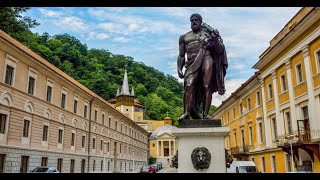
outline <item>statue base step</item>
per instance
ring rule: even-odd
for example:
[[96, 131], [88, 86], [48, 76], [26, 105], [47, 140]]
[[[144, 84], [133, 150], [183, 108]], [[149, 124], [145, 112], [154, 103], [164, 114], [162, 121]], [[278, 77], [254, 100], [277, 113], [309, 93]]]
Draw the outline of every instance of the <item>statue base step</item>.
[[219, 119], [183, 119], [185, 120], [180, 120], [179, 123], [178, 128], [200, 128], [217, 127], [222, 127], [221, 120]]

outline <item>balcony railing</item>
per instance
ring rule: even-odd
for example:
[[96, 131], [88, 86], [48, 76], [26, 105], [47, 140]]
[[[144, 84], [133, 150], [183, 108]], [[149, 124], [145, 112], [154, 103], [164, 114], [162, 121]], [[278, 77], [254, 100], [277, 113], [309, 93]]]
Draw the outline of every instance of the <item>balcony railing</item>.
[[277, 141], [277, 147], [282, 146], [290, 141], [293, 143], [302, 143], [319, 142], [320, 140], [320, 130], [310, 130], [308, 131], [302, 131], [304, 132], [298, 131], [293, 131], [289, 134], [286, 134], [278, 136]]
[[251, 151], [253, 146], [254, 145], [247, 145], [243, 146], [238, 146], [232, 147], [230, 148], [231, 154], [238, 154], [243, 153], [241, 154], [245, 153], [248, 153], [250, 149]]

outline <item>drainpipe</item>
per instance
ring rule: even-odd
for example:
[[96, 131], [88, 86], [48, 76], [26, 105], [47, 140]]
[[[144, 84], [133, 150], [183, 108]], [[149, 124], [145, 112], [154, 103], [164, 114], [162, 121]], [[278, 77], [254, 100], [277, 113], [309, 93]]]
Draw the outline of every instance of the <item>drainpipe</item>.
[[91, 129], [92, 113], [92, 108], [93, 102], [95, 99], [95, 97], [93, 97], [93, 100], [92, 98], [89, 104], [89, 124], [88, 139], [88, 160], [87, 169], [87, 173], [89, 173], [90, 168], [89, 164], [90, 166], [90, 146], [91, 148], [90, 143], [91, 137], [90, 139]]

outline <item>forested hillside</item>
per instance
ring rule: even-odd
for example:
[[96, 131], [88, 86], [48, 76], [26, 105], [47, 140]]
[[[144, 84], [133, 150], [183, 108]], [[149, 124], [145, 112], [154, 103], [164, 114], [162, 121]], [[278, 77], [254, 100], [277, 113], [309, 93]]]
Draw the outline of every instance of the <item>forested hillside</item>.
[[[130, 89], [134, 87], [136, 98], [146, 105], [146, 111], [148, 119], [156, 119], [160, 120], [165, 117], [168, 110], [171, 119], [177, 119], [182, 113], [183, 106], [182, 102], [183, 92], [183, 86], [174, 76], [167, 75], [132, 58], [124, 55], [117, 55], [104, 49], [90, 49], [78, 39], [68, 34], [49, 35], [48, 33], [39, 34], [31, 32], [29, 28], [39, 25], [36, 21], [26, 17], [22, 18], [19, 14], [24, 11], [28, 11], [28, 8], [0, 8], [0, 16], [3, 22], [0, 22], [0, 28], [54, 65], [62, 70], [106, 100], [109, 100], [115, 97], [117, 90], [122, 84], [125, 66], [128, 71], [128, 77]], [[21, 29], [15, 29], [9, 25], [15, 23]]]

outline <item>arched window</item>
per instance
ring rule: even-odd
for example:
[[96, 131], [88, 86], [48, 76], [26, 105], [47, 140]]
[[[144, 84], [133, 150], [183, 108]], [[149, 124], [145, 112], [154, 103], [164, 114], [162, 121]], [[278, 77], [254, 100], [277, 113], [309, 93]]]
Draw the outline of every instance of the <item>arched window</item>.
[[13, 98], [10, 92], [4, 92], [0, 97], [0, 104], [2, 104], [8, 106], [12, 106], [13, 104]]
[[51, 119], [52, 117], [50, 109], [46, 108], [44, 111], [44, 117], [48, 119]]
[[34, 106], [32, 102], [31, 101], [27, 101], [25, 104], [24, 108], [25, 110], [26, 111], [30, 113], [34, 113]]

